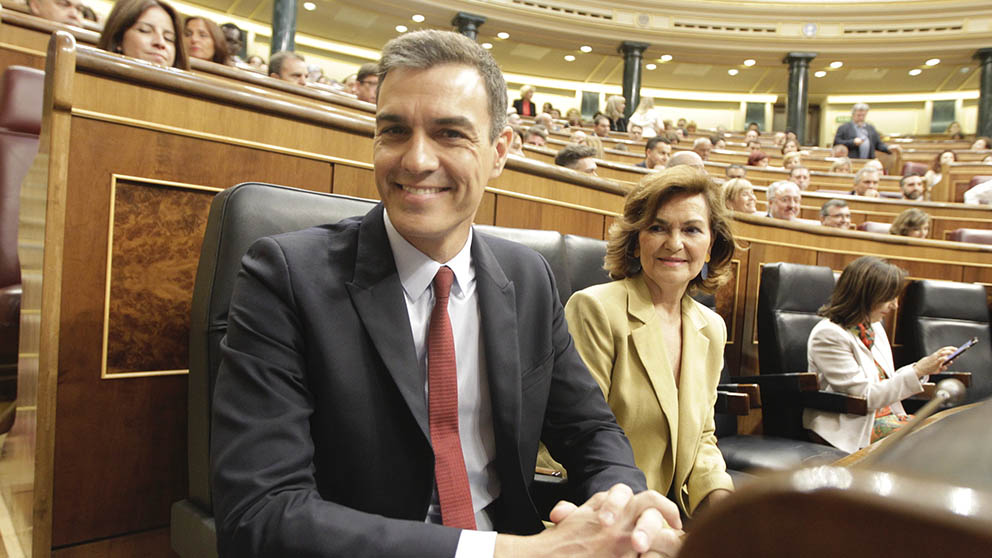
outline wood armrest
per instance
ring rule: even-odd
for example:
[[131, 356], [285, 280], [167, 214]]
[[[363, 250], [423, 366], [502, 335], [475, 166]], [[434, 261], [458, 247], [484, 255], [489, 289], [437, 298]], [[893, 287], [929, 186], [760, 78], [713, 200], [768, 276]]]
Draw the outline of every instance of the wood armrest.
[[769, 374], [753, 376], [732, 377], [730, 381], [741, 383], [751, 383], [758, 384], [763, 392], [790, 392], [792, 393], [818, 391], [818, 382], [816, 374], [811, 372], [800, 372], [798, 373]]
[[750, 410], [749, 397], [746, 393], [737, 393], [725, 391], [717, 391], [717, 398], [714, 412], [742, 416], [748, 415]]
[[866, 398], [838, 393], [822, 391], [801, 392], [800, 397], [802, 405], [806, 408], [832, 412], [852, 414], [863, 416], [868, 415], [867, 403]]
[[931, 374], [929, 377], [930, 381], [937, 383], [945, 379], [954, 378], [962, 382], [966, 387], [970, 387], [971, 383], [971, 372], [944, 372], [946, 373]]
[[730, 384], [718, 384], [717, 389], [720, 390], [730, 392], [748, 394], [750, 406], [753, 409], [761, 407], [760, 386], [754, 383], [734, 383]]

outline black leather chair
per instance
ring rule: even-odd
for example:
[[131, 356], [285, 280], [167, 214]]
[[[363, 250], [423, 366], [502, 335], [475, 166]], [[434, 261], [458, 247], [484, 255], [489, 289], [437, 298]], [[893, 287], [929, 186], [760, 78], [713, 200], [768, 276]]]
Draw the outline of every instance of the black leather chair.
[[[896, 338], [902, 345], [900, 364], [912, 362], [944, 346], [958, 346], [972, 337], [978, 337], [979, 343], [958, 357], [950, 366], [950, 370], [971, 372], [970, 384], [966, 393], [965, 403], [975, 402], [992, 396], [992, 336], [986, 289], [981, 285], [977, 284], [930, 280], [918, 280], [910, 283], [906, 289], [903, 302], [899, 310]], [[932, 376], [930, 381], [939, 381], [942, 376]]]

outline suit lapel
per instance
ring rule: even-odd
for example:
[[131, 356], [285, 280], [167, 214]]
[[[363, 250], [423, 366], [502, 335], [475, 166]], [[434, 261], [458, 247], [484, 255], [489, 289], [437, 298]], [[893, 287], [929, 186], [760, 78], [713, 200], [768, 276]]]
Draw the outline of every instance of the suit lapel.
[[707, 391], [708, 383], [705, 378], [707, 358], [709, 350], [709, 340], [702, 332], [708, 323], [703, 314], [687, 294], [682, 301], [682, 348], [681, 379], [678, 390], [679, 406], [679, 424], [682, 430], [677, 446], [675, 478], [675, 486], [682, 486], [687, 478], [691, 470], [703, 426], [701, 417], [708, 415], [708, 410], [700, 407], [710, 401], [711, 396]]
[[352, 301], [379, 355], [393, 379], [398, 389], [426, 438], [430, 439], [424, 387], [426, 381], [417, 360], [402, 288], [386, 233], [383, 218], [383, 208], [381, 204], [371, 210], [362, 221], [359, 230], [357, 251], [353, 281], [346, 285]]

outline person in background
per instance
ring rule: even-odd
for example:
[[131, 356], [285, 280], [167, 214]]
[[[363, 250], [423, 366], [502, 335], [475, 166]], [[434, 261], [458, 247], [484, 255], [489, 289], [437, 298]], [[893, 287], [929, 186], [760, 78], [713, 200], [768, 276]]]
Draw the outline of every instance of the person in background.
[[728, 165], [725, 171], [725, 176], [729, 179], [740, 178], [744, 178], [746, 175], [746, 168], [739, 164], [736, 163]]
[[533, 102], [533, 96], [535, 92], [535, 88], [531, 85], [523, 85], [520, 90], [520, 95], [521, 97], [513, 102], [513, 106], [520, 116], [534, 117], [537, 113], [536, 106]]
[[759, 140], [754, 139], [747, 142], [747, 149], [749, 154], [757, 152], [762, 151], [762, 146]]
[[783, 156], [792, 153], [799, 151], [799, 144], [793, 139], [786, 139], [785, 143], [781, 147], [781, 152]]
[[852, 165], [852, 161], [847, 157], [840, 157], [833, 162], [830, 168], [829, 172], [834, 173], [840, 173], [849, 174], [853, 172]]
[[851, 121], [841, 125], [836, 132], [833, 144], [844, 144], [853, 156], [860, 159], [874, 159], [876, 150], [888, 153], [901, 150], [901, 146], [895, 145], [889, 146], [881, 141], [881, 137], [875, 128], [866, 122], [866, 117], [870, 107], [865, 103], [855, 103], [852, 108]]
[[618, 95], [612, 95], [607, 100], [606, 107], [604, 112], [609, 121], [609, 129], [612, 131], [623, 132], [627, 132], [627, 120], [624, 114], [626, 106], [626, 99]]
[[726, 181], [723, 185], [723, 193], [724, 203], [727, 209], [746, 214], [753, 214], [757, 213], [756, 204], [757, 199], [754, 193], [752, 183], [744, 178], [736, 178]]
[[697, 123], [694, 121], [690, 121], [686, 123], [685, 129], [687, 133], [693, 133], [697, 132]]
[[378, 73], [379, 69], [377, 63], [365, 63], [359, 69], [356, 75], [357, 82], [355, 92], [357, 97], [361, 100], [372, 104], [376, 103], [377, 88], [379, 79]]
[[849, 156], [849, 150], [846, 145], [842, 144], [835, 144], [832, 148], [831, 157], [846, 158]]
[[768, 216], [775, 219], [793, 221], [799, 218], [801, 207], [801, 192], [796, 184], [789, 181], [776, 181], [769, 185], [767, 190]]
[[513, 128], [513, 136], [509, 148], [509, 154], [521, 157], [527, 157], [523, 150], [523, 132], [518, 128]]
[[232, 63], [236, 65], [242, 62], [240, 55], [241, 50], [244, 44], [243, 40], [244, 32], [235, 24], [229, 22], [220, 25], [228, 45], [228, 51], [230, 54]]
[[549, 113], [549, 114], [554, 110], [555, 110], [552, 103], [550, 102], [546, 102], [542, 105], [542, 109], [541, 112], [544, 113]]
[[[259, 55], [255, 54], [248, 57], [247, 64], [258, 70], [263, 73], [268, 74], [268, 66], [264, 59]], [[346, 79], [344, 84], [345, 90], [350, 92], [348, 84], [347, 79]], [[225, 39], [224, 43], [226, 48], [227, 44]]]
[[568, 145], [559, 150], [555, 158], [555, 165], [562, 166], [583, 173], [597, 176], [596, 157], [596, 152], [594, 148], [590, 146]]
[[900, 180], [900, 187], [902, 198], [906, 200], [915, 201], [920, 201], [924, 199], [925, 187], [922, 176], [911, 174], [906, 174]]
[[709, 139], [705, 137], [695, 138], [693, 145], [693, 149], [700, 157], [703, 161], [707, 161], [710, 154], [713, 148], [713, 145]]
[[693, 151], [678, 151], [669, 158], [665, 165], [666, 168], [671, 168], [684, 165], [694, 168], [699, 171], [705, 172], [705, 165], [703, 161], [697, 153]]
[[809, 189], [811, 178], [810, 171], [806, 167], [800, 166], [793, 166], [790, 171], [790, 180], [795, 183], [799, 187], [801, 191], [805, 191]]
[[830, 199], [821, 206], [820, 214], [821, 218], [821, 225], [829, 227], [847, 229], [851, 229], [851, 211], [846, 201], [838, 199]]
[[601, 137], [609, 137], [609, 133], [611, 128], [611, 120], [606, 116], [601, 114], [593, 118], [593, 130], [595, 135]]
[[305, 60], [301, 55], [291, 51], [281, 51], [272, 55], [269, 64], [269, 76], [278, 79], [302, 86], [306, 86], [307, 66]]
[[964, 192], [964, 203], [974, 205], [992, 205], [992, 180], [988, 180], [978, 184]]
[[970, 148], [972, 150], [987, 150], [992, 149], [992, 139], [987, 137], [981, 136], [974, 141]]
[[813, 441], [827, 444], [852, 453], [892, 433], [911, 419], [901, 404], [901, 400], [923, 391], [922, 383], [929, 375], [944, 371], [946, 358], [954, 351], [954, 347], [944, 347], [914, 363], [895, 369], [891, 349], [882, 321], [883, 317], [896, 309], [906, 276], [905, 271], [875, 256], [863, 256], [848, 264], [843, 271], [829, 301], [819, 312], [823, 318], [812, 330], [807, 343], [808, 369], [817, 374], [821, 389], [865, 398], [869, 412], [866, 416], [806, 409], [803, 414], [803, 423]]
[[762, 168], [767, 168], [769, 160], [768, 155], [761, 151], [757, 151], [750, 154], [747, 161], [747, 165]]
[[880, 181], [880, 173], [876, 168], [865, 166], [855, 174], [854, 181], [854, 186], [849, 195], [872, 197], [879, 197], [878, 188]]
[[713, 146], [713, 149], [721, 150], [725, 150], [727, 146], [727, 142], [723, 137], [719, 136], [710, 136], [710, 141]]
[[802, 166], [802, 160], [801, 155], [798, 151], [794, 151], [788, 153], [784, 155], [783, 160], [783, 168], [790, 171], [794, 168]]
[[944, 150], [935, 157], [932, 163], [931, 168], [927, 170], [923, 177], [926, 191], [925, 190], [924, 199], [930, 199], [930, 193], [934, 187], [941, 182], [943, 175], [949, 164], [958, 161], [957, 156], [955, 152], [951, 150]]
[[570, 108], [566, 113], [566, 118], [569, 127], [581, 127], [583, 124], [581, 112], [575, 108]]
[[890, 235], [907, 236], [917, 238], [925, 238], [929, 235], [930, 223], [931, 217], [925, 211], [915, 208], [911, 208], [905, 210], [897, 216], [890, 228]]
[[955, 140], [959, 140], [964, 139], [964, 135], [960, 123], [956, 121], [950, 123], [945, 131], [945, 134], [949, 135], [950, 139]]
[[82, 27], [83, 23], [82, 11], [83, 5], [79, 0], [28, 0], [27, 5], [29, 10], [32, 14], [42, 18], [60, 23]]
[[184, 43], [190, 57], [214, 62], [220, 64], [229, 64], [228, 44], [220, 28], [214, 21], [198, 16], [186, 18], [184, 26]]
[[178, 39], [177, 31], [180, 27], [180, 21], [177, 13], [172, 6], [160, 0], [119, 0], [111, 10], [97, 45], [101, 49], [149, 62], [157, 65], [185, 69], [189, 68], [188, 58], [183, 41]]
[[651, 169], [657, 169], [664, 168], [671, 155], [672, 149], [671, 143], [664, 137], [660, 136], [656, 136], [646, 141], [645, 152], [645, 160], [635, 165], [636, 166]]
[[585, 141], [585, 145], [592, 147], [596, 152], [596, 158], [601, 159], [605, 159], [605, 150], [603, 142], [598, 135], [587, 136]]
[[630, 123], [628, 126], [628, 135], [630, 140], [637, 142], [643, 141], [643, 127], [637, 124]]
[[588, 136], [584, 131], [580, 130], [575, 130], [570, 136], [569, 142], [578, 145], [585, 145], [587, 141]]
[[548, 132], [544, 126], [536, 124], [527, 129], [524, 135], [524, 144], [540, 147], [543, 147], [547, 144]]
[[665, 130], [664, 124], [660, 120], [660, 115], [654, 105], [653, 97], [641, 97], [636, 111], [629, 117], [629, 123], [641, 126], [644, 130], [644, 135], [648, 137], [656, 136]]

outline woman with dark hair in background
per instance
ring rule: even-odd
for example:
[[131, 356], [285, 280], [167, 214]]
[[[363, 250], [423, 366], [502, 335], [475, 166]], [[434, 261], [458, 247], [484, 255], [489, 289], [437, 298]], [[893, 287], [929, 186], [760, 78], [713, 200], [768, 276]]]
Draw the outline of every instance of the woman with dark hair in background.
[[926, 238], [929, 233], [930, 222], [931, 218], [929, 214], [922, 210], [915, 208], [909, 208], [899, 214], [893, 223], [890, 228], [890, 234], [895, 235], [919, 238]]
[[190, 57], [211, 61], [220, 64], [230, 64], [230, 58], [226, 38], [218, 25], [210, 19], [196, 16], [185, 19], [184, 42]]
[[97, 46], [101, 49], [164, 66], [185, 69], [189, 69], [188, 58], [183, 41], [177, 39], [177, 31], [180, 27], [180, 21], [177, 13], [173, 7], [161, 0], [119, 0], [110, 12]]
[[924, 199], [929, 200], [931, 196], [930, 194], [933, 187], [941, 181], [943, 173], [949, 164], [957, 161], [957, 156], [955, 152], [951, 150], [944, 150], [935, 157], [930, 169], [924, 174], [925, 190], [925, 195]]

